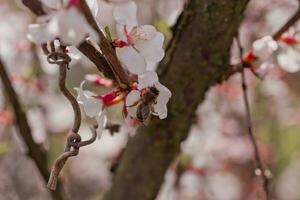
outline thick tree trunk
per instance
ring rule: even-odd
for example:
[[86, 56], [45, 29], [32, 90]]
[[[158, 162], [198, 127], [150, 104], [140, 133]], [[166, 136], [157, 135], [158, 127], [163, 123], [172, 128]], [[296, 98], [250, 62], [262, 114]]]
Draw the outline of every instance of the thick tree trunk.
[[148, 126], [139, 128], [138, 132], [135, 137], [131, 138], [122, 158], [116, 174], [114, 180], [112, 187], [105, 197], [106, 200], [122, 200], [126, 199], [135, 200], [154, 200], [163, 181], [165, 173], [170, 164], [178, 154], [180, 150], [180, 144], [187, 136], [189, 129], [193, 122], [197, 106], [203, 101], [206, 91], [220, 79], [229, 66], [229, 55], [230, 49], [233, 39], [237, 32], [245, 8], [249, 0], [190, 0], [190, 2], [180, 18], [175, 28], [175, 35], [169, 46], [167, 54], [159, 69], [161, 77], [161, 82], [164, 84], [172, 91], [173, 95], [169, 105], [169, 117], [165, 120], [155, 120]]

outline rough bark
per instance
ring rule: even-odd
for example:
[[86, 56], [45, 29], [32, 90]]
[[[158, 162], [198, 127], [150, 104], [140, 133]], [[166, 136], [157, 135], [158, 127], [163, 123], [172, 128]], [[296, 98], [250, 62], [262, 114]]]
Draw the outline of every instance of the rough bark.
[[175, 27], [175, 35], [169, 46], [167, 54], [159, 68], [159, 72], [161, 76], [161, 82], [164, 84], [172, 91], [173, 95], [169, 105], [169, 115], [167, 119], [163, 120], [155, 120], [148, 126], [139, 128], [136, 136], [130, 139], [117, 170], [112, 187], [105, 197], [105, 200], [120, 200], [124, 199], [139, 200], [155, 199], [159, 189], [163, 181], [165, 173], [170, 164], [178, 154], [180, 150], [180, 143], [187, 137], [189, 129], [193, 122], [197, 106], [203, 101], [206, 91], [219, 80], [228, 69], [229, 63], [229, 53], [233, 38], [236, 34], [245, 8], [249, 0], [191, 0], [184, 11]]

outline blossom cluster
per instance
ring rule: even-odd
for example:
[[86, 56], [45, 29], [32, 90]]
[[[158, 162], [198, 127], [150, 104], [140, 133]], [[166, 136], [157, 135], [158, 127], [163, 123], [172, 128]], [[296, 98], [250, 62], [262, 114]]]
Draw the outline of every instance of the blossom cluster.
[[299, 32], [297, 31], [295, 27], [291, 27], [287, 32], [282, 35], [278, 41], [274, 40], [272, 36], [266, 36], [258, 40], [254, 41], [253, 45], [251, 50], [246, 53], [243, 58], [243, 62], [247, 63], [252, 65], [257, 72], [262, 75], [265, 75], [269, 70], [275, 66], [278, 66], [287, 72], [292, 73], [298, 72], [300, 69], [300, 48], [299, 44], [300, 38]]
[[[137, 17], [137, 5], [132, 1], [123, 2], [115, 4], [113, 11], [113, 15], [116, 25], [117, 37], [114, 39], [108, 38], [116, 52], [117, 57], [125, 71], [128, 73], [129, 77], [134, 77], [134, 83], [130, 85], [128, 90], [124, 90], [117, 88], [108, 93], [100, 95], [87, 90], [83, 88], [85, 81], [81, 83], [80, 87], [76, 88], [78, 103], [82, 105], [83, 109], [88, 117], [93, 118], [97, 121], [98, 127], [97, 131], [100, 136], [107, 123], [105, 108], [120, 102], [124, 102], [124, 106], [123, 113], [125, 117], [139, 122], [145, 124], [150, 120], [151, 115], [157, 116], [161, 119], [167, 118], [167, 104], [171, 96], [170, 90], [159, 82], [158, 76], [153, 69], [163, 58], [165, 54], [163, 47], [164, 39], [164, 35], [156, 30], [155, 26], [149, 25], [139, 25]], [[81, 42], [88, 41], [97, 44], [101, 43], [100, 39], [95, 31], [87, 21], [81, 11], [78, 0], [60, 1], [52, 0], [54, 1], [44, 1], [45, 6], [49, 8], [49, 14], [38, 19], [39, 23], [30, 25], [28, 31], [28, 38], [35, 43], [42, 44], [57, 40], [66, 47], [78, 46]], [[114, 86], [112, 81], [98, 75], [87, 75], [86, 80], [97, 85], [108, 87]], [[95, 17], [98, 13], [98, 8], [97, 1], [89, 0], [88, 4]]]

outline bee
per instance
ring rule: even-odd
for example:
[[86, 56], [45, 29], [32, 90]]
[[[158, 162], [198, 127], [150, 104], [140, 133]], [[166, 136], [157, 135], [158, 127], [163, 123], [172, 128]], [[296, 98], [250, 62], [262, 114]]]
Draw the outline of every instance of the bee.
[[146, 89], [145, 89], [141, 92], [141, 96], [140, 100], [133, 105], [131, 106], [137, 106], [136, 116], [138, 120], [142, 123], [146, 125], [150, 122], [152, 112], [153, 113], [155, 113], [154, 109], [153, 111], [153, 106], [156, 102], [159, 92], [155, 87], [150, 87]]

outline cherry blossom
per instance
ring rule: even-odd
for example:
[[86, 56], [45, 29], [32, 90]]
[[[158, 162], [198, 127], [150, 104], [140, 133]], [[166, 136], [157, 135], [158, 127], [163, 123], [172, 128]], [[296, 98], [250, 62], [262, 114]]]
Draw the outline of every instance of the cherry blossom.
[[279, 65], [282, 69], [290, 73], [294, 73], [299, 71], [300, 69], [300, 53], [295, 49], [291, 47], [288, 47], [279, 54], [277, 58]]
[[137, 8], [134, 2], [130, 1], [131, 2], [120, 4], [115, 6], [113, 13], [113, 15], [117, 23], [117, 29], [119, 38], [114, 41], [116, 48], [117, 55], [120, 60], [131, 73], [136, 74], [141, 74], [146, 71], [148, 65], [161, 61], [164, 56], [164, 52], [163, 47], [164, 38], [163, 34], [157, 31], [154, 26], [148, 25], [138, 25], [137, 17], [136, 16]]
[[251, 67], [255, 72], [259, 76], [263, 77], [274, 67], [273, 60], [273, 56], [275, 52], [279, 47], [276, 41], [270, 36], [266, 36], [253, 42], [252, 49], [251, 49], [243, 55], [243, 62], [251, 65]]
[[83, 81], [80, 86], [80, 88], [74, 88], [77, 92], [78, 95], [77, 98], [78, 103], [82, 105], [85, 112], [87, 116], [91, 117], [95, 117], [101, 114], [102, 110], [102, 105], [103, 105], [102, 101], [98, 100], [99, 99], [95, 98], [95, 94], [89, 91], [85, 90], [83, 90], [83, 86], [85, 82], [86, 81]]
[[253, 55], [257, 58], [261, 60], [265, 60], [269, 59], [272, 54], [278, 49], [278, 45], [276, 41], [270, 36], [266, 36], [260, 39], [254, 42], [252, 47], [253, 49]]
[[73, 5], [72, 7], [65, 9], [60, 10], [52, 14], [45, 16], [39, 18], [38, 21], [41, 23], [29, 25], [28, 30], [28, 39], [33, 42], [38, 43], [45, 43], [53, 40], [59, 38], [64, 44], [71, 45], [78, 45], [85, 40], [88, 35], [94, 41], [98, 42], [98, 38], [97, 33], [93, 30], [85, 19], [83, 15]]
[[102, 135], [103, 131], [103, 129], [104, 131], [108, 120], [107, 117], [105, 110], [100, 114], [100, 115], [96, 117], [97, 124], [98, 126], [96, 131], [97, 131], [98, 138], [100, 139]]
[[299, 37], [294, 30], [295, 29], [290, 29], [288, 32], [282, 35], [280, 45], [281, 46], [281, 50], [277, 57], [277, 60], [280, 67], [284, 70], [290, 73], [294, 73], [299, 71], [300, 69], [300, 51], [299, 47], [298, 42]]
[[83, 86], [85, 82], [86, 81], [83, 81], [80, 86], [80, 88], [74, 88], [77, 92], [78, 94], [77, 99], [78, 103], [82, 105], [85, 112], [87, 116], [88, 116], [95, 119], [96, 120], [98, 125], [97, 132], [98, 136], [101, 137], [102, 132], [104, 129], [106, 125], [107, 121], [107, 117], [105, 113], [105, 111], [103, 111], [103, 103], [101, 100], [97, 99], [95, 94], [89, 91], [85, 90], [83, 90]]
[[157, 74], [155, 72], [151, 71], [147, 71], [146, 73], [138, 77], [138, 85], [137, 90], [133, 90], [127, 95], [125, 104], [127, 108], [128, 114], [132, 117], [136, 118], [137, 116], [137, 109], [139, 104], [137, 103], [142, 101], [142, 96], [145, 91], [149, 90], [149, 88], [154, 87], [158, 92], [158, 94], [155, 101], [153, 105], [151, 105], [151, 114], [157, 116], [161, 119], [163, 119], [167, 117], [167, 104], [172, 94], [171, 94], [170, 90], [160, 83], [159, 83]]

